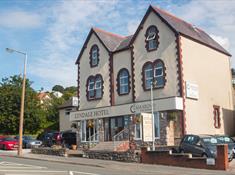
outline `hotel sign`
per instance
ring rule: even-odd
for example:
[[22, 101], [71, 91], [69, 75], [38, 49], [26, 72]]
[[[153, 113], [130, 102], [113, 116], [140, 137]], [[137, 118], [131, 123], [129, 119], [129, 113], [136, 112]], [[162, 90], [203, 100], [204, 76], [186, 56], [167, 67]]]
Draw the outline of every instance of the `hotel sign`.
[[[152, 106], [150, 101], [147, 101], [143, 102], [135, 103], [120, 105], [107, 107], [90, 109], [86, 110], [82, 110], [70, 113], [70, 121], [74, 121], [92, 119], [110, 117], [126, 115], [130, 115], [138, 113], [151, 113]], [[182, 98], [178, 97], [173, 97], [169, 98], [163, 99], [153, 101], [153, 107], [154, 111], [176, 110], [182, 110], [183, 108]]]
[[199, 91], [198, 86], [199, 85], [188, 82], [186, 82], [186, 96], [187, 98], [198, 99], [199, 97]]

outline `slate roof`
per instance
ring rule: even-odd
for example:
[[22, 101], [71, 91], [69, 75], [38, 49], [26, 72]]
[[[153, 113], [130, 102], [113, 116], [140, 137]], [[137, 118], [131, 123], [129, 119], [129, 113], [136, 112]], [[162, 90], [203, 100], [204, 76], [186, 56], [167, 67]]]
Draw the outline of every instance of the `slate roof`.
[[179, 33], [183, 35], [187, 36], [200, 42], [209, 46], [213, 47], [213, 48], [226, 54], [231, 56], [229, 52], [228, 52], [220, 45], [214, 40], [206, 33], [202, 30], [192, 25], [173, 15], [157, 7], [153, 6], [152, 7], [162, 18], [166, 20], [167, 23], [170, 23], [168, 24]]
[[115, 51], [117, 46], [124, 40], [125, 40], [125, 37], [123, 36], [108, 32], [98, 28], [93, 28], [93, 29], [101, 40], [102, 40], [104, 44], [108, 49], [110, 51]]
[[[205, 45], [229, 56], [231, 56], [231, 54], [227, 51], [219, 44], [214, 40], [206, 33], [202, 30], [179, 18], [157, 7], [153, 6], [150, 5], [150, 6], [146, 14], [153, 10], [175, 33], [176, 33], [189, 38], [195, 41]], [[127, 36], [123, 36], [108, 32], [98, 28], [92, 28], [90, 32], [84, 45], [85, 46], [88, 41], [91, 34], [93, 31], [97, 35], [100, 40], [108, 50], [108, 51], [113, 52], [128, 49], [135, 39], [138, 34], [139, 30], [137, 29], [134, 35]], [[76, 62], [76, 64], [77, 64], [84, 50], [84, 46], [80, 53]], [[145, 16], [141, 23], [143, 23], [145, 20], [146, 15]], [[140, 23], [138, 29], [142, 27]]]

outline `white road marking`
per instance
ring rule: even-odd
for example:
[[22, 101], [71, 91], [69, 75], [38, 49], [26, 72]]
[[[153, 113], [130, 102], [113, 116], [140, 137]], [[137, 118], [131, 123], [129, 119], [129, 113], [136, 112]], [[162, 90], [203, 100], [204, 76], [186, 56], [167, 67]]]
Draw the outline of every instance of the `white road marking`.
[[34, 175], [40, 175], [43, 173], [49, 173], [49, 174], [53, 173], [67, 175], [101, 175], [99, 174], [85, 172], [75, 171], [69, 171], [45, 170], [43, 169], [48, 169], [47, 167], [35, 166], [34, 165], [22, 164], [11, 162], [0, 162], [0, 172], [4, 172], [5, 174], [6, 175], [28, 175], [34, 173]]

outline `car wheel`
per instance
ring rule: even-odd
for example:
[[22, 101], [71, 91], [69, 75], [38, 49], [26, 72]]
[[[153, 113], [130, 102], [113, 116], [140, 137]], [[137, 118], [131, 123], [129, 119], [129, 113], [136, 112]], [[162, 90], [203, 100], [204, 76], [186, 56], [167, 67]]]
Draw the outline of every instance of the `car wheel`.
[[3, 145], [3, 150], [6, 150], [6, 145]]
[[201, 157], [206, 158], [208, 157], [206, 153], [203, 153]]

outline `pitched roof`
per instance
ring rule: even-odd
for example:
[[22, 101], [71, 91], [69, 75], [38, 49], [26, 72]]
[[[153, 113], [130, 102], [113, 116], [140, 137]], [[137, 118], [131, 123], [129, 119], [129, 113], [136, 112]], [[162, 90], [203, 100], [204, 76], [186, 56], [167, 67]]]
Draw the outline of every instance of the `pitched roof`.
[[110, 51], [115, 51], [116, 47], [126, 38], [123, 36], [108, 32], [98, 28], [93, 28], [93, 29], [101, 40], [102, 40], [104, 44], [108, 49]]
[[188, 23], [181, 19], [159, 8], [154, 6], [151, 6], [153, 10], [163, 18], [174, 30], [178, 32], [178, 33], [195, 40], [199, 42], [215, 49], [227, 55], [231, 56], [231, 54], [227, 51], [219, 44], [214, 40], [206, 33], [202, 30], [189, 23]]
[[92, 33], [96, 33], [95, 34], [107, 50], [107, 51], [111, 52], [115, 52], [123, 50], [128, 49], [130, 46], [134, 41], [138, 34], [149, 13], [152, 11], [158, 16], [176, 33], [189, 38], [195, 41], [205, 45], [229, 56], [231, 56], [231, 54], [227, 51], [219, 44], [214, 40], [206, 33], [202, 30], [171, 14], [155, 6], [150, 5], [146, 13], [134, 35], [127, 36], [123, 36], [109, 32], [103, 30], [98, 28], [92, 28], [88, 35], [88, 36], [80, 53], [77, 59], [76, 64], [78, 64], [78, 62], [81, 56]]

